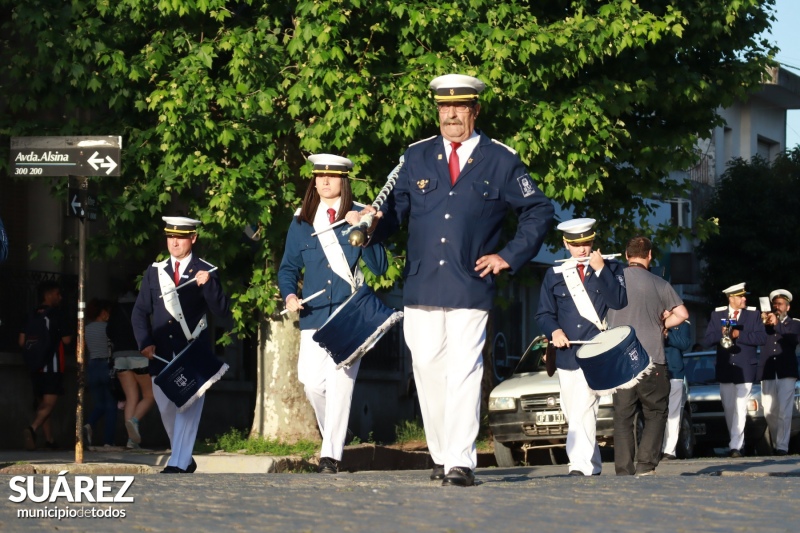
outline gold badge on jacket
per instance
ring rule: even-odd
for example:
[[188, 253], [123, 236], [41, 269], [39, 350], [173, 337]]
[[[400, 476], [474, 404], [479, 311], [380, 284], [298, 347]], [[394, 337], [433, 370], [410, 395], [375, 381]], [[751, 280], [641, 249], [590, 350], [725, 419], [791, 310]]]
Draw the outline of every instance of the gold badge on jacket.
[[416, 182], [417, 185], [420, 190], [424, 189], [427, 185], [428, 185], [429, 181], [428, 179], [421, 179]]

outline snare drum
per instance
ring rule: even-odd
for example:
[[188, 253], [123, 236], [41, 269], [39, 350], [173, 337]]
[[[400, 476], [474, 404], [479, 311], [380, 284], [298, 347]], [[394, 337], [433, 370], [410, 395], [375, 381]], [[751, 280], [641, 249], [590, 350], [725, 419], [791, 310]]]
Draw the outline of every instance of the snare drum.
[[403, 313], [392, 309], [385, 305], [366, 284], [362, 284], [326, 321], [320, 329], [311, 337], [324, 348], [337, 364], [337, 369], [351, 366], [376, 344], [379, 339], [396, 323], [402, 319]]
[[209, 347], [197, 342], [192, 342], [159, 373], [154, 380], [155, 384], [159, 386], [167, 397], [171, 401], [178, 407], [178, 412], [182, 413], [186, 410], [210, 388], [228, 370], [229, 366], [221, 361], [214, 355]]
[[634, 329], [628, 326], [621, 326], [601, 332], [592, 339], [593, 344], [585, 344], [578, 349], [576, 355], [578, 364], [583, 371], [589, 387], [598, 394], [603, 395], [611, 394], [618, 389], [630, 388], [636, 385], [643, 375], [649, 372], [653, 366], [648, 355], [636, 337]]

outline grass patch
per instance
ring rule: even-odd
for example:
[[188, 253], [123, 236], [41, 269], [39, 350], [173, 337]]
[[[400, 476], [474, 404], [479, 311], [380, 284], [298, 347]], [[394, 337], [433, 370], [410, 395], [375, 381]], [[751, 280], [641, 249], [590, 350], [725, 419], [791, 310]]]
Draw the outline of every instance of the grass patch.
[[403, 420], [400, 424], [395, 426], [396, 442], [398, 444], [404, 444], [410, 442], [421, 441], [426, 442], [425, 434], [422, 422], [418, 419], [412, 420]]
[[231, 453], [242, 453], [250, 455], [258, 454], [276, 456], [299, 456], [306, 460], [314, 456], [320, 447], [318, 442], [302, 440], [292, 444], [282, 442], [276, 439], [269, 439], [258, 436], [248, 436], [242, 431], [234, 428], [222, 435], [218, 435], [215, 442], [207, 440], [205, 446], [211, 451], [223, 451]]

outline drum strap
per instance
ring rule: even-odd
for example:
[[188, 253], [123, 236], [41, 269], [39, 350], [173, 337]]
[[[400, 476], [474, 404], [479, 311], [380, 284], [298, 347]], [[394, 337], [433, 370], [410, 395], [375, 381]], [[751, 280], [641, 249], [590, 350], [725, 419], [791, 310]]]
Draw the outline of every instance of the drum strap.
[[166, 273], [166, 268], [170, 260], [168, 259], [159, 263], [152, 263], [157, 270], [159, 278], [159, 282], [165, 307], [168, 313], [180, 324], [187, 341], [195, 340], [207, 326], [207, 318], [205, 313], [198, 323], [194, 331], [190, 331], [182, 310], [178, 293], [175, 289], [175, 284], [172, 277]]
[[560, 268], [561, 272], [564, 277], [567, 288], [573, 300], [580, 315], [591, 322], [602, 332], [609, 328], [606, 320], [601, 321], [580, 277], [577, 268], [577, 262], [568, 262]]
[[[364, 279], [363, 273], [356, 264], [355, 273], [350, 270], [348, 262], [341, 245], [337, 237], [337, 231], [332, 230], [323, 232], [317, 234], [324, 253], [333, 271], [351, 286], [351, 293], [355, 291], [363, 283]], [[330, 225], [326, 218], [322, 218], [317, 215], [314, 222], [314, 230], [319, 231], [326, 228]], [[324, 203], [320, 203], [320, 208], [324, 207]]]

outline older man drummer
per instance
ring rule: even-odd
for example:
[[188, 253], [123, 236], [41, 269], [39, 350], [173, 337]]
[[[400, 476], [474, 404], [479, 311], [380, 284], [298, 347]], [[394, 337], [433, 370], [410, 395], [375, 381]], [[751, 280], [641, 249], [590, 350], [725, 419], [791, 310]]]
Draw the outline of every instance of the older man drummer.
[[[163, 216], [169, 258], [152, 264], [144, 273], [140, 290], [132, 312], [131, 321], [139, 350], [150, 360], [149, 373], [155, 378], [167, 364], [154, 357], [156, 356], [169, 361], [192, 341], [210, 350], [213, 341], [207, 326], [207, 312], [222, 318], [229, 316], [229, 301], [222, 289], [218, 275], [211, 264], [193, 254], [192, 248], [197, 240], [197, 227], [201, 222], [192, 218]], [[188, 409], [179, 411], [177, 406], [154, 382], [153, 393], [166, 431], [170, 439], [172, 453], [162, 473], [194, 473], [196, 466], [192, 453], [205, 397], [201, 395]], [[176, 291], [175, 288], [192, 279], [197, 280]]]

